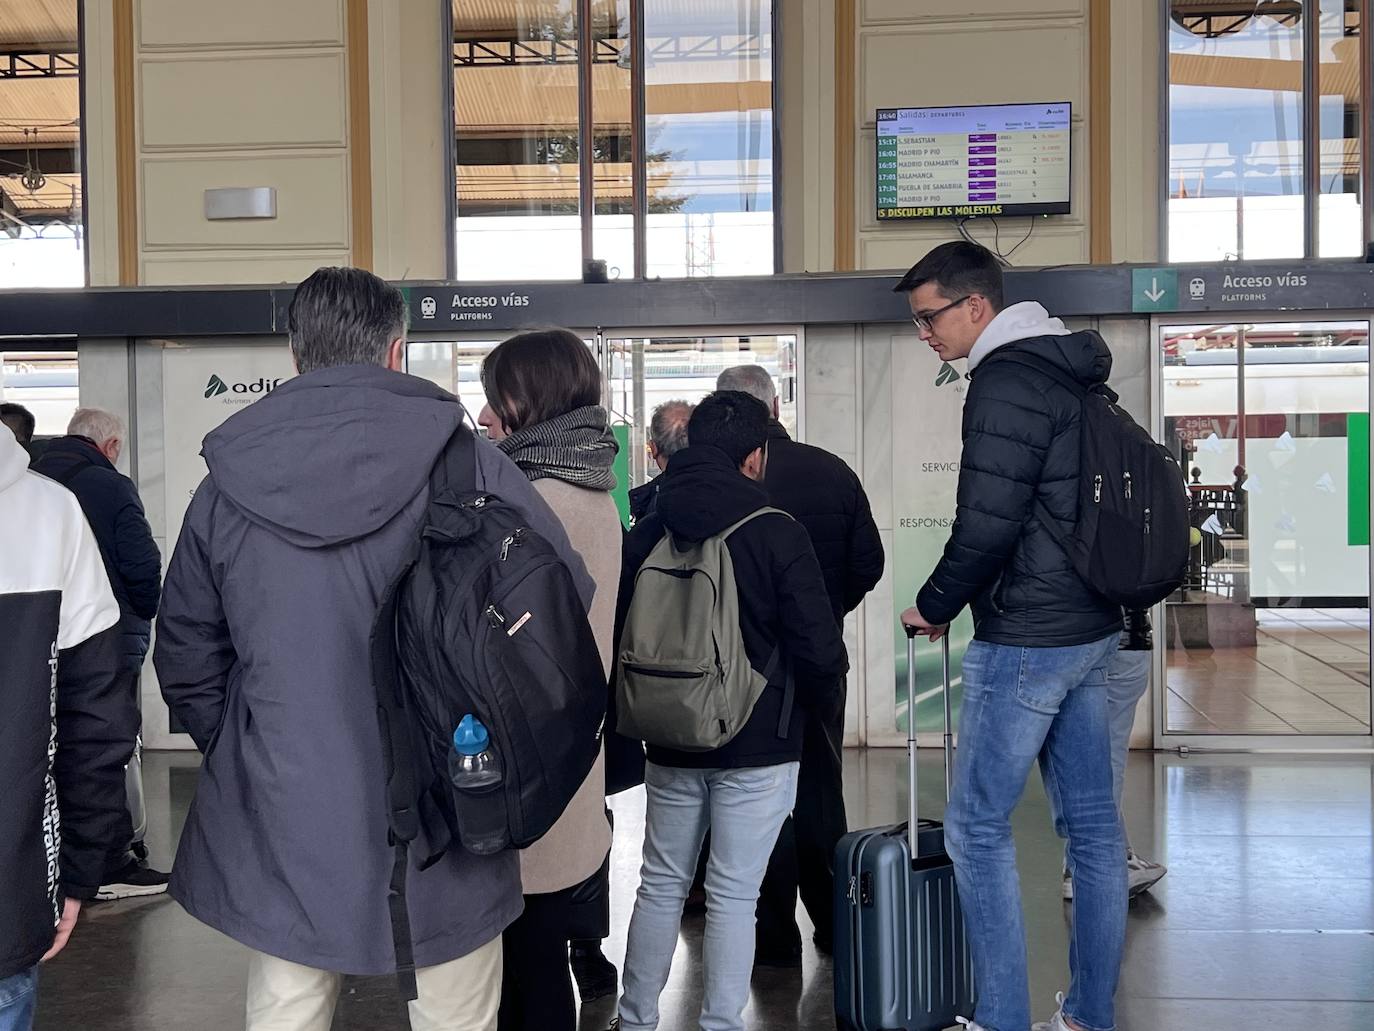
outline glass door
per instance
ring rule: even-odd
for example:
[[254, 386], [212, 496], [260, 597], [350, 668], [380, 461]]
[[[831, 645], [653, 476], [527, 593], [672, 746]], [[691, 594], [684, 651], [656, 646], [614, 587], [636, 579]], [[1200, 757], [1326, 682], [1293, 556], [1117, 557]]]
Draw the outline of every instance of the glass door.
[[780, 421], [792, 436], [798, 436], [800, 410], [797, 333], [771, 330], [728, 332], [712, 331], [712, 335], [675, 334], [653, 335], [614, 330], [605, 333], [604, 358], [612, 421], [629, 427], [629, 476], [634, 488], [657, 476], [660, 470], [647, 456], [648, 429], [655, 410], [666, 401], [683, 400], [693, 404], [715, 389], [717, 378], [725, 369], [740, 365], [761, 365], [773, 378], [780, 400]]
[[1288, 322], [1245, 321], [1158, 326], [1160, 438], [1185, 470], [1192, 507], [1192, 552], [1186, 583], [1156, 614], [1156, 638], [1164, 654], [1156, 740], [1163, 745], [1293, 747], [1271, 739], [1304, 737], [1303, 746], [1351, 745], [1371, 734], [1369, 586], [1370, 582], [1369, 321], [1359, 320]]

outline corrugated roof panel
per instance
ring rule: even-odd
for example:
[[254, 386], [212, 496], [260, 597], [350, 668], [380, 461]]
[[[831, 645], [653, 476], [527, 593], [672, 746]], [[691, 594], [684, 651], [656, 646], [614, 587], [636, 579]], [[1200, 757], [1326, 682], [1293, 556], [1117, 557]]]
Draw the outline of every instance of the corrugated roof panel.
[[78, 40], [77, 17], [77, 0], [0, 0], [0, 47], [7, 49], [58, 47], [69, 47], [74, 50]]

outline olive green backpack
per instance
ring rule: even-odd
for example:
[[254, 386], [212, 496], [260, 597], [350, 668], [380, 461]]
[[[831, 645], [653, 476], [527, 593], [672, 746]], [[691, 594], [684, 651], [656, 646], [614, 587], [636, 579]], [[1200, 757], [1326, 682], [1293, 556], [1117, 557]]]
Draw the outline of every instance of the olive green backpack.
[[[719, 534], [681, 548], [667, 531], [636, 574], [634, 591], [620, 639], [616, 678], [617, 732], [655, 746], [690, 752], [712, 751], [730, 742], [744, 728], [778, 664], [780, 653], [776, 648], [763, 673], [756, 671], [749, 661], [740, 627], [738, 594], [727, 538], [741, 527], [764, 514], [787, 514], [772, 508], [761, 508], [725, 529]], [[787, 737], [794, 689], [788, 676], [779, 735]]]

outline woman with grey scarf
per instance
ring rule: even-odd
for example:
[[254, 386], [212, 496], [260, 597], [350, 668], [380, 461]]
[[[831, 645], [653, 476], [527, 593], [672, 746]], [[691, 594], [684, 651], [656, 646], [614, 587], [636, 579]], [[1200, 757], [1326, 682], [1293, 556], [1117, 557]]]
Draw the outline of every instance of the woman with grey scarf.
[[[588, 616], [609, 676], [621, 556], [621, 522], [611, 492], [617, 484], [612, 468], [618, 447], [602, 405], [602, 375], [587, 345], [569, 330], [556, 329], [517, 335], [495, 348], [482, 363], [482, 381], [487, 402], [478, 419], [492, 441], [517, 464], [559, 517], [597, 586]], [[504, 935], [504, 975], [499, 1031], [573, 1031], [577, 1022], [569, 955], [569, 939], [581, 939], [573, 953], [585, 999], [616, 992], [616, 970], [602, 955], [596, 940], [608, 933], [605, 891], [597, 891], [610, 848], [611, 832], [605, 808], [605, 759], [599, 760], [554, 828], [520, 857], [526, 910]]]

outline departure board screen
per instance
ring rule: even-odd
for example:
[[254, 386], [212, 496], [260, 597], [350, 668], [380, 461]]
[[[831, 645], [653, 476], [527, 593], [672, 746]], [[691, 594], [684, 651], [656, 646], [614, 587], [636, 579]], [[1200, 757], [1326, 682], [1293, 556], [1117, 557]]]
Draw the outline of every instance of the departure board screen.
[[1071, 104], [1053, 103], [878, 110], [877, 115], [877, 215], [880, 220], [1054, 214], [1070, 213]]

